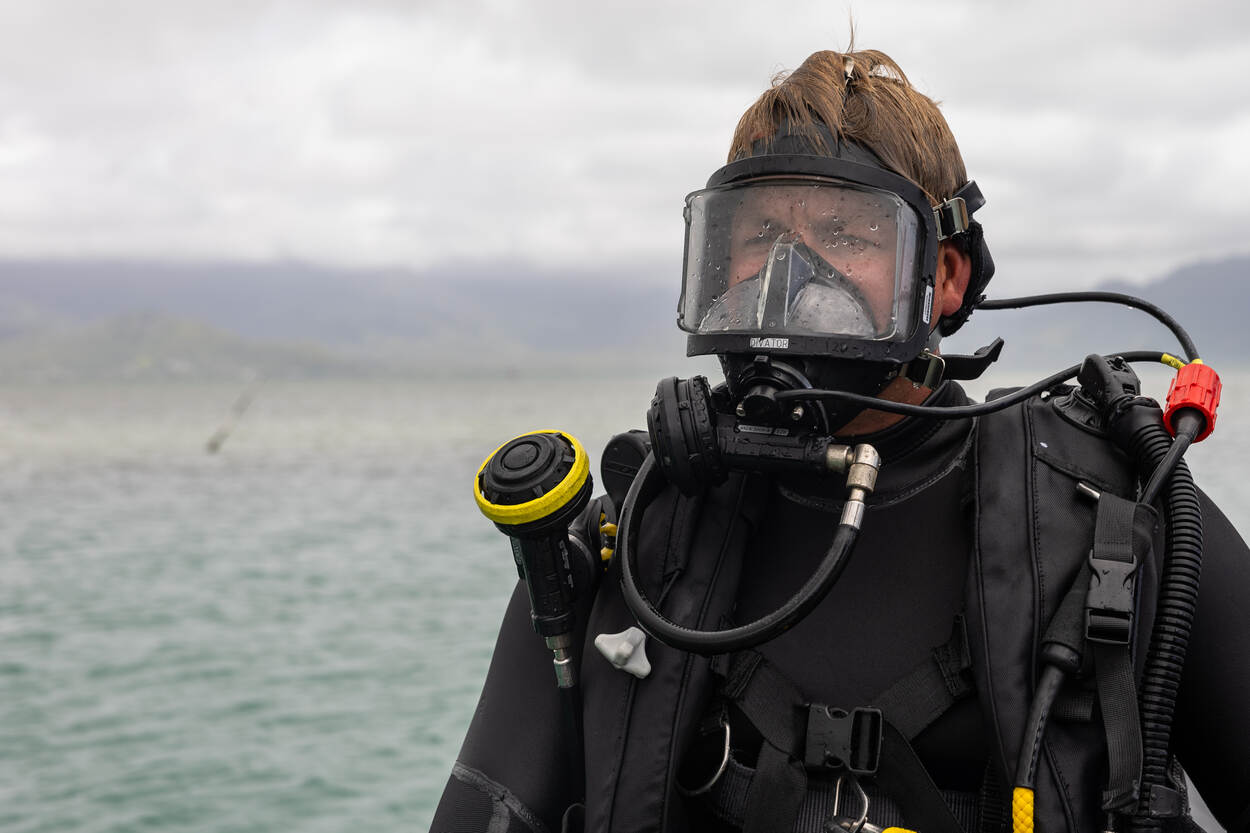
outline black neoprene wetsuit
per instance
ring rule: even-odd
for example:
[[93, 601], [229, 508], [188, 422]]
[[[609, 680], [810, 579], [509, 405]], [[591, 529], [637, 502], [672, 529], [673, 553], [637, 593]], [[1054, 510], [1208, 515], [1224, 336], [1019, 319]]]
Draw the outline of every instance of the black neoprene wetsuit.
[[[928, 658], [932, 649], [946, 642], [964, 602], [970, 547], [967, 519], [971, 510], [966, 465], [972, 424], [966, 420], [941, 422], [908, 420], [880, 433], [860, 439], [875, 446], [884, 461], [852, 559], [823, 603], [793, 628], [756, 649], [812, 700], [848, 708], [871, 704], [873, 697]], [[842, 509], [842, 483], [815, 477], [777, 481], [758, 533], [749, 545], [741, 585], [752, 593], [740, 596], [737, 619], [749, 622], [779, 607], [816, 569], [827, 548]], [[967, 700], [944, 715], [917, 739], [918, 752], [940, 788], [977, 790], [988, 752], [975, 700]], [[930, 399], [937, 405], [955, 404], [964, 396], [955, 385], [947, 385]]]
[[[863, 705], [947, 640], [963, 603], [970, 553], [968, 479], [964, 466], [970, 446], [971, 422], [909, 419], [867, 440], [883, 455], [884, 464], [852, 560], [829, 595], [805, 620], [757, 650], [814, 700], [849, 707]], [[525, 589], [519, 585], [507, 612], [479, 706], [433, 824], [433, 831], [559, 830], [561, 813], [575, 798], [564, 762], [563, 722], [547, 650], [531, 630]], [[1230, 830], [1250, 830], [1250, 604], [1250, 552], [1222, 513], [1203, 495], [1205, 537], [1202, 586], [1173, 731], [1174, 749], [1218, 820]], [[840, 485], [805, 477], [775, 482], [761, 526], [748, 545], [734, 618], [739, 624], [776, 609], [812, 573], [827, 547], [841, 508]], [[915, 749], [940, 788], [977, 790], [989, 753], [987, 728], [975, 697], [955, 705], [915, 739]], [[967, 400], [958, 386], [949, 383], [931, 397], [931, 404], [958, 404]], [[712, 815], [691, 807], [701, 829], [713, 829]], [[603, 662], [591, 647], [579, 661]], [[503, 799], [511, 814], [505, 822], [498, 808]], [[598, 592], [620, 592], [607, 582]], [[749, 739], [749, 729], [734, 736]]]

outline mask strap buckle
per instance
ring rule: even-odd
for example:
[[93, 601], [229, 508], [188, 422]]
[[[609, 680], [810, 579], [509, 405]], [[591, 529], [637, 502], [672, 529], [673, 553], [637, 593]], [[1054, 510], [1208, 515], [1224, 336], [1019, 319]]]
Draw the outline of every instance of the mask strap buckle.
[[946, 362], [942, 356], [925, 349], [918, 357], [907, 363], [903, 372], [904, 376], [911, 381], [914, 386], [935, 389], [944, 378]]
[[938, 241], [944, 240], [967, 231], [970, 225], [970, 213], [963, 197], [955, 196], [936, 206], [933, 210], [938, 232]]
[[970, 227], [972, 215], [985, 204], [985, 199], [975, 181], [969, 180], [950, 198], [933, 209], [938, 232], [938, 241], [944, 240], [952, 236], [967, 232]]
[[937, 355], [932, 348], [927, 348], [921, 355], [904, 366], [902, 374], [916, 385], [933, 388], [944, 379], [961, 380], [971, 380], [979, 378], [990, 365], [998, 359], [1004, 345], [1003, 338], [995, 338], [993, 342], [978, 349], [971, 355], [955, 354]]

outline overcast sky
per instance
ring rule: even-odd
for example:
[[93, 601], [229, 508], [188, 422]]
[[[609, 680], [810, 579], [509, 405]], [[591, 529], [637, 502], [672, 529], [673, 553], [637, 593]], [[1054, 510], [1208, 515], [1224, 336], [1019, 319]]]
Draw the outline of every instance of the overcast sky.
[[681, 199], [723, 163], [733, 125], [776, 72], [796, 66], [815, 49], [845, 47], [853, 11], [858, 46], [891, 53], [919, 89], [941, 101], [969, 168], [990, 202], [981, 215], [1004, 282], [1014, 290], [1083, 285], [1107, 276], [1154, 279], [1176, 264], [1250, 250], [1250, 2], [839, 2], [793, 3], [665, 2], [270, 2], [227, 0], [5, 0], [0, 11], [0, 256], [100, 256], [270, 259], [425, 268], [448, 260], [520, 261], [563, 270], [636, 262], [640, 280], [677, 284], [682, 246]]

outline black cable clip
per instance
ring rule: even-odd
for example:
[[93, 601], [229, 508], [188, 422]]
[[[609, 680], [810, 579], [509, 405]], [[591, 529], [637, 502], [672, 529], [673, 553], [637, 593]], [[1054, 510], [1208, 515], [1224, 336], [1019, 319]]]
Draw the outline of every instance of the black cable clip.
[[850, 711], [825, 706], [821, 704], [809, 704], [804, 762], [808, 768], [843, 768], [856, 775], [874, 775], [879, 767], [884, 723], [882, 713], [878, 708], [858, 707]]

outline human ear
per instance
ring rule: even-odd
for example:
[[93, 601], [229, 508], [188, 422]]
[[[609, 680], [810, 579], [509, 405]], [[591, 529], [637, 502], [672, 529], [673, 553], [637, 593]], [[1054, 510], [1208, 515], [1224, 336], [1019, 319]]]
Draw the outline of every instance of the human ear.
[[935, 318], [955, 314], [960, 308], [969, 284], [971, 273], [971, 258], [950, 241], [943, 241], [939, 247], [939, 255], [935, 289], [939, 314]]

